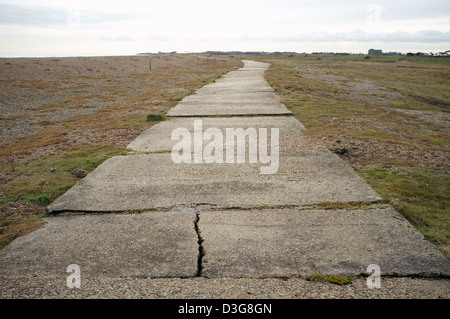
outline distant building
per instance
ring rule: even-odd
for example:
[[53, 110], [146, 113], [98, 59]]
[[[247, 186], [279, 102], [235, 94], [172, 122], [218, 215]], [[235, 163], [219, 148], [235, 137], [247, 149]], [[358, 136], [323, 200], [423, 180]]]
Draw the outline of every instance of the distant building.
[[368, 52], [369, 57], [381, 57], [382, 55], [382, 50], [380, 50], [370, 49]]

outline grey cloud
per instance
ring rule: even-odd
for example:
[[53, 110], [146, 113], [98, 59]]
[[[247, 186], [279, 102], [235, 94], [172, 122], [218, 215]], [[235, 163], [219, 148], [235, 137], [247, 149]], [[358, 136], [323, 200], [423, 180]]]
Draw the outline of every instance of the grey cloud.
[[144, 17], [141, 15], [118, 13], [113, 14], [107, 13], [96, 12], [67, 7], [67, 8], [60, 7], [26, 6], [11, 4], [0, 4], [0, 25], [14, 25], [49, 28], [66, 27], [69, 19], [76, 19], [85, 27], [91, 27], [101, 23], [110, 23], [124, 21]]
[[17, 5], [5, 4], [0, 4], [0, 25], [21, 25], [37, 27], [36, 26], [44, 27], [65, 25], [68, 15], [66, 11], [62, 12], [60, 9], [56, 9], [40, 7], [26, 7]]
[[401, 20], [405, 21], [417, 19], [447, 17], [449, 16], [450, 8], [450, 1], [435, 0], [431, 1], [415, 0], [411, 0], [406, 4], [401, 1], [385, 1], [382, 5], [384, 9], [382, 13], [382, 18], [388, 20]]

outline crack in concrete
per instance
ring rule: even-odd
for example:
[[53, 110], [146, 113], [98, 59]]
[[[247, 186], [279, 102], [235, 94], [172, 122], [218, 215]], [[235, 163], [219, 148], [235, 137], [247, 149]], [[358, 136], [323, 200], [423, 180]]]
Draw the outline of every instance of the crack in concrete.
[[201, 235], [201, 233], [199, 229], [200, 213], [198, 210], [196, 213], [196, 217], [194, 221], [194, 228], [196, 232], [198, 240], [198, 247], [199, 247], [197, 263], [197, 272], [195, 277], [202, 277], [203, 263], [203, 259], [205, 255], [205, 252], [202, 244], [204, 240], [203, 239]]
[[301, 205], [294, 204], [290, 205], [274, 205], [252, 206], [228, 206], [206, 203], [199, 203], [181, 204], [162, 207], [153, 207], [137, 209], [110, 211], [98, 211], [76, 210], [52, 210], [45, 208], [46, 212], [49, 216], [80, 215], [123, 214], [135, 214], [161, 211], [165, 212], [174, 211], [180, 212], [191, 211], [199, 212], [203, 210], [216, 211], [242, 210], [246, 211], [251, 210], [289, 209], [306, 210], [345, 210], [362, 209], [369, 210], [375, 208], [380, 209], [384, 209], [391, 206], [387, 200], [375, 200], [373, 201], [334, 202], [325, 202], [313, 204]]
[[294, 116], [291, 112], [288, 112], [284, 113], [262, 113], [244, 114], [236, 113], [212, 115], [193, 114], [181, 115], [171, 115], [171, 118], [220, 118], [241, 117], [289, 117]]

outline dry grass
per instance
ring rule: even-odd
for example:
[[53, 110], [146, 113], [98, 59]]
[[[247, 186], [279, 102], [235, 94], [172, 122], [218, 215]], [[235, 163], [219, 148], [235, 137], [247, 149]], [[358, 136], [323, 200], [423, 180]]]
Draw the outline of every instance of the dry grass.
[[[231, 58], [188, 55], [166, 55], [154, 57], [141, 56], [131, 57], [77, 58], [41, 59], [0, 59], [0, 73], [2, 77], [0, 84], [0, 94], [4, 102], [2, 107], [2, 133], [3, 141], [0, 145], [0, 162], [4, 162], [6, 157], [13, 156], [16, 162], [24, 164], [37, 158], [43, 157], [88, 144], [94, 144], [98, 141], [97, 134], [103, 137], [105, 132], [113, 136], [117, 133], [118, 139], [108, 138], [115, 145], [123, 147], [143, 130], [149, 124], [135, 119], [144, 117], [149, 113], [164, 115], [179, 99], [241, 64], [239, 60]], [[149, 71], [148, 62], [152, 57], [152, 69]], [[50, 89], [52, 94], [47, 94]]]
[[14, 239], [27, 234], [43, 226], [46, 223], [40, 218], [45, 215], [44, 209], [38, 205], [21, 201], [9, 203], [0, 207], [0, 249], [1, 249]]
[[[320, 139], [331, 149], [346, 148], [350, 151], [346, 156], [356, 169], [372, 164], [387, 166], [393, 164], [416, 165], [441, 169], [449, 172], [448, 152], [450, 146], [449, 133], [450, 105], [449, 82], [444, 81], [450, 73], [450, 64], [428, 65], [414, 61], [380, 62], [353, 61], [353, 58], [319, 57], [310, 56], [306, 57], [264, 59], [274, 64], [266, 74], [266, 78], [288, 107], [308, 129], [305, 133]], [[383, 91], [384, 97], [373, 95], [374, 91], [378, 93]], [[357, 89], [349, 83], [361, 84]], [[428, 96], [434, 96], [434, 100], [430, 103]], [[356, 89], [360, 98], [354, 97]], [[384, 86], [384, 77], [388, 78]], [[422, 83], [432, 83], [427, 86]], [[309, 77], [313, 73], [315, 78]], [[414, 76], [410, 73], [415, 70]]]
[[[185, 96], [229, 71], [243, 65], [239, 59], [229, 57], [173, 54], [157, 56], [25, 59], [0, 59], [1, 138], [0, 147], [0, 249], [18, 236], [23, 235], [43, 225], [41, 218], [44, 214], [43, 207], [70, 188], [79, 179], [73, 175], [73, 168], [81, 168], [90, 171], [110, 156], [126, 153], [125, 147], [144, 130], [155, 123], [146, 121], [147, 114], [165, 115], [167, 111]], [[31, 216], [23, 216], [24, 211], [30, 212]], [[152, 62], [151, 71], [149, 65], [150, 58]]]
[[438, 59], [389, 57], [376, 59], [366, 59], [359, 57], [311, 56], [254, 57], [254, 59], [272, 63], [272, 67], [266, 74], [266, 79], [299, 121], [307, 127], [306, 134], [321, 142], [352, 165], [384, 198], [388, 200], [430, 240], [437, 245], [449, 258], [450, 236], [449, 196], [450, 176], [449, 154], [450, 142], [450, 59]]

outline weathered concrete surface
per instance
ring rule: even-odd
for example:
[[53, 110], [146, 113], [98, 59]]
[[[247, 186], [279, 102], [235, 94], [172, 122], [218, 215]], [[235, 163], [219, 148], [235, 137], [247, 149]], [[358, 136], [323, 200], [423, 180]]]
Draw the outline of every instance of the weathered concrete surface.
[[207, 116], [224, 116], [222, 115], [231, 116], [256, 115], [289, 115], [293, 114], [281, 103], [266, 103], [248, 102], [246, 103], [242, 102], [238, 103], [224, 102], [218, 103], [206, 102], [201, 104], [199, 103], [180, 103], [169, 111], [167, 115], [174, 117], [184, 117]]
[[327, 150], [312, 153], [308, 151], [299, 152], [295, 155], [280, 155], [278, 173], [270, 175], [262, 175], [259, 169], [267, 164], [230, 164], [224, 163], [200, 164], [188, 163], [174, 164], [169, 153], [142, 155], [120, 156], [109, 159], [51, 204], [48, 208], [51, 212], [66, 211], [124, 211], [137, 209], [160, 208], [186, 204], [210, 204], [225, 207], [250, 207], [270, 205], [301, 205], [325, 202], [348, 202], [375, 201], [381, 199], [373, 189], [336, 155]]
[[[245, 299], [253, 298], [258, 299], [367, 299], [410, 299], [413, 304], [415, 299], [443, 299], [442, 306], [446, 299], [450, 299], [450, 281], [445, 279], [437, 279], [406, 277], [382, 277], [380, 289], [368, 289], [366, 277], [355, 278], [350, 285], [342, 286], [326, 282], [308, 281], [301, 278], [266, 278], [262, 279], [246, 278], [218, 278], [210, 279], [201, 277], [197, 278], [120, 278], [104, 276], [94, 277], [82, 277], [82, 289], [67, 289], [65, 278], [44, 276], [22, 276], [24, 277], [4, 278], [0, 277], [0, 298], [5, 299], [135, 299]], [[290, 317], [293, 311], [300, 309], [305, 303], [299, 301], [297, 309], [294, 301], [290, 308], [283, 308], [280, 312], [280, 307], [273, 307], [273, 311], [280, 317]], [[156, 301], [161, 311], [168, 311], [164, 306]], [[335, 309], [331, 308], [330, 312], [332, 316]], [[200, 305], [202, 301], [194, 303]], [[408, 310], [415, 311], [413, 307]]]
[[311, 273], [357, 275], [367, 272], [367, 267], [372, 264], [380, 265], [382, 275], [414, 275], [439, 276], [443, 272], [449, 273], [449, 262], [407, 221], [391, 207], [366, 210], [309, 210], [287, 209], [283, 210], [217, 211], [202, 212], [199, 221], [200, 234], [203, 240], [204, 255], [202, 275], [207, 277], [292, 276], [305, 276]]
[[[202, 268], [201, 275], [210, 278], [235, 278], [287, 276], [304, 276], [312, 273], [357, 275], [367, 272], [367, 265], [378, 264], [383, 275], [408, 275], [437, 276], [450, 273], [448, 261], [413, 227], [390, 206], [380, 206], [368, 209], [342, 210], [262, 209], [257, 210], [201, 211], [197, 223], [203, 246]], [[135, 214], [72, 215], [47, 218], [48, 224], [43, 228], [16, 240], [0, 252], [0, 278], [60, 277], [65, 279], [69, 274], [65, 271], [70, 264], [80, 265], [82, 278], [94, 277], [140, 277], [161, 278], [177, 276], [182, 277], [197, 277], [199, 250], [195, 228], [196, 214], [189, 210], [174, 212], [154, 212]]]
[[208, 85], [200, 89], [193, 95], [186, 97], [177, 105], [168, 112], [168, 116], [179, 117], [207, 116], [260, 115], [289, 115], [293, 113], [280, 103], [278, 98], [263, 77], [264, 72], [269, 66], [269, 64], [250, 61], [245, 61], [245, 66], [239, 70], [228, 73], [223, 77]]
[[[244, 128], [242, 129], [254, 128], [257, 130], [260, 128], [267, 128], [270, 137], [270, 128], [279, 128], [280, 145], [289, 139], [294, 139], [292, 135], [297, 135], [297, 139], [301, 139], [301, 136], [304, 126], [293, 117], [231, 117], [229, 118], [174, 118], [157, 124], [146, 130], [128, 145], [127, 148], [137, 151], [142, 152], [171, 151], [173, 147], [178, 141], [176, 140], [171, 140], [171, 133], [178, 128], [187, 128], [193, 135], [194, 129], [194, 120], [201, 120], [203, 132], [209, 128], [219, 128], [225, 136], [226, 128]], [[280, 149], [281, 153], [287, 148], [294, 149], [285, 143]], [[296, 144], [297, 147], [304, 148], [304, 144]], [[203, 144], [205, 146], [211, 141], [205, 140]]]
[[267, 92], [263, 91], [259, 92], [249, 92], [217, 91], [213, 91], [207, 92], [201, 94], [197, 93], [187, 96], [179, 103], [183, 104], [187, 104], [230, 103], [234, 104], [237, 103], [267, 104], [275, 103], [279, 102], [279, 98], [272, 92]]
[[268, 63], [259, 62], [251, 60], [243, 60], [244, 65], [249, 69], [256, 69], [254, 70], [263, 69], [268, 69], [270, 66], [270, 64]]
[[[0, 252], [0, 278], [24, 277], [36, 274], [43, 276], [67, 276], [66, 269], [69, 264], [79, 264], [84, 275], [96, 277], [103, 276], [195, 277], [198, 272], [199, 247], [197, 229], [202, 237], [205, 255], [202, 261], [204, 277], [232, 277], [306, 275], [313, 272], [356, 275], [366, 271], [368, 264], [378, 264], [383, 274], [414, 274], [435, 275], [448, 270], [448, 263], [418, 232], [391, 207], [366, 210], [310, 211], [301, 206], [327, 202], [376, 202], [380, 196], [337, 156], [302, 134], [303, 126], [292, 117], [266, 117], [202, 118], [203, 128], [276, 128], [280, 128], [280, 152], [278, 173], [262, 176], [260, 168], [268, 164], [174, 164], [169, 152], [177, 141], [169, 139], [174, 128], [186, 127], [192, 132], [194, 118], [177, 118], [157, 124], [142, 134], [128, 146], [136, 152], [166, 152], [113, 157], [105, 162], [48, 207], [51, 212], [106, 212], [129, 211], [153, 208], [164, 208], [170, 211], [126, 215], [122, 214], [67, 216], [48, 218], [48, 226], [17, 240]], [[173, 116], [246, 115], [289, 114], [262, 77], [269, 64], [245, 61], [245, 67], [229, 74], [186, 98], [168, 113]], [[298, 205], [290, 209], [255, 209], [259, 207]], [[231, 208], [236, 210], [211, 211], [209, 206]]]
[[194, 277], [197, 272], [198, 249], [196, 232], [194, 228], [195, 213], [186, 211], [182, 214], [170, 212], [152, 212], [139, 214], [116, 214], [65, 216], [46, 218], [47, 224], [42, 228], [26, 236], [18, 238], [0, 252], [0, 276], [40, 275], [59, 276], [68, 277], [66, 270], [69, 265], [76, 264], [80, 266], [82, 276], [94, 276], [103, 275], [119, 277], [126, 276], [168, 277], [177, 275], [181, 277]]

